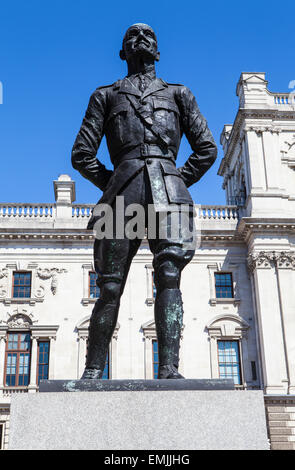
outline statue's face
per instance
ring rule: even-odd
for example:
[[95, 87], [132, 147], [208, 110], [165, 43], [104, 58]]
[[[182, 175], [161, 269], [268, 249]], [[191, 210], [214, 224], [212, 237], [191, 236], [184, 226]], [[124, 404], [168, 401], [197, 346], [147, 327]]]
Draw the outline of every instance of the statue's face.
[[156, 36], [153, 30], [150, 26], [143, 24], [133, 24], [127, 31], [124, 37], [123, 44], [123, 49], [120, 53], [121, 59], [128, 61], [132, 56], [136, 55], [140, 55], [148, 57], [154, 60], [159, 60], [159, 54], [157, 46], [157, 41]]

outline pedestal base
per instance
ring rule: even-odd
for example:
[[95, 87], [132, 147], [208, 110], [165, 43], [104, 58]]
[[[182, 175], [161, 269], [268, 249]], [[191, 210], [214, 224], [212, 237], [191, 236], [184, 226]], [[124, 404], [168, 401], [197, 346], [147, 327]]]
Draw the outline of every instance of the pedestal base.
[[242, 449], [269, 450], [263, 395], [262, 391], [209, 390], [147, 390], [129, 391], [76, 391], [72, 393], [44, 392], [33, 395], [21, 394], [12, 396], [11, 403], [10, 440], [9, 449], [51, 449], [160, 450]]

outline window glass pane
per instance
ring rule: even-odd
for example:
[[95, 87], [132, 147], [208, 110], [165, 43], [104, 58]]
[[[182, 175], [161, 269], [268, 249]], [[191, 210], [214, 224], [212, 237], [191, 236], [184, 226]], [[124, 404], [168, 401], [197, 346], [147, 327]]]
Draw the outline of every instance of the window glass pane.
[[157, 379], [158, 375], [159, 359], [158, 356], [158, 343], [155, 339], [152, 343], [153, 351], [153, 378], [156, 379]]
[[214, 274], [215, 278], [215, 282], [216, 298], [233, 298], [233, 292], [232, 277], [231, 273], [216, 273]]
[[97, 275], [96, 272], [90, 272], [89, 275], [89, 297], [92, 298], [99, 298], [100, 294], [100, 290], [96, 283], [97, 279]]
[[13, 386], [15, 385], [16, 377], [16, 369], [17, 357], [17, 353], [8, 353], [7, 357], [6, 374], [6, 386]]
[[105, 367], [103, 373], [102, 379], [107, 380], [105, 379], [109, 379], [109, 354], [107, 354], [106, 362]]
[[238, 341], [218, 341], [218, 352], [219, 372], [220, 378], [232, 378], [237, 386], [241, 384], [240, 358], [239, 355], [239, 346]]
[[37, 367], [38, 381], [38, 385], [40, 382], [40, 380], [44, 379], [48, 379], [49, 363], [49, 341], [40, 341], [38, 344], [38, 363]]
[[31, 287], [31, 272], [25, 273], [14, 272], [13, 275], [13, 297], [20, 298], [28, 298], [30, 297]]
[[157, 297], [156, 296], [156, 289], [154, 277], [154, 270], [152, 273], [152, 282], [153, 298]]
[[30, 334], [26, 332], [27, 333], [9, 333], [8, 337], [6, 353], [6, 375], [5, 386], [20, 386], [29, 384], [30, 366], [30, 349], [31, 345]]
[[12, 350], [17, 349], [18, 345], [18, 335], [16, 334], [9, 334], [8, 337], [8, 350]]
[[28, 334], [21, 334], [20, 345], [20, 349], [28, 351], [30, 348], [30, 335]]

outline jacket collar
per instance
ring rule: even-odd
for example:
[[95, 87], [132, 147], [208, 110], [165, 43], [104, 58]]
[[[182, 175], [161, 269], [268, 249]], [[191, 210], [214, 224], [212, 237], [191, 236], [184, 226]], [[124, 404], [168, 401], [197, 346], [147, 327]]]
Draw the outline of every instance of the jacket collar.
[[134, 95], [140, 97], [143, 99], [148, 96], [154, 93], [167, 87], [167, 83], [163, 80], [159, 78], [154, 79], [149, 85], [142, 95], [138, 89], [137, 89], [127, 77], [125, 77], [121, 82], [119, 86], [119, 93], [133, 94]]

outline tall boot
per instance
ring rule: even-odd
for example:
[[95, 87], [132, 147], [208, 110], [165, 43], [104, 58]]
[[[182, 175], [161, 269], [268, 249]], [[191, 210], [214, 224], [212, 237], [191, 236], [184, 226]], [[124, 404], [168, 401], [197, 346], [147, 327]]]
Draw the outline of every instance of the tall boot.
[[178, 288], [168, 289], [170, 288], [165, 288], [159, 292], [157, 292], [155, 304], [155, 319], [158, 342], [159, 356], [159, 366], [158, 379], [178, 379], [185, 378], [178, 373], [180, 340], [183, 315], [183, 307], [181, 293]]
[[95, 305], [90, 319], [89, 332], [87, 356], [86, 361], [86, 367], [82, 376], [81, 379], [99, 379], [102, 377], [105, 365], [110, 342], [116, 325], [119, 307], [119, 305], [112, 303], [106, 303], [102, 300], [98, 299]]

